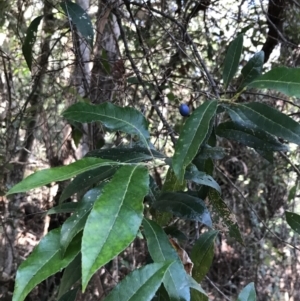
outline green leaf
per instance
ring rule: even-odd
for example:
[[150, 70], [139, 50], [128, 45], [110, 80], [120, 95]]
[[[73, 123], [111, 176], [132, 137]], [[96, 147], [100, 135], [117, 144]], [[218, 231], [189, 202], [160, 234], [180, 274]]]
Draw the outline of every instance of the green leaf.
[[277, 67], [264, 74], [257, 78], [248, 85], [248, 87], [263, 89], [271, 89], [276, 90], [285, 94], [289, 96], [293, 96], [300, 97], [300, 68]]
[[159, 225], [153, 221], [144, 218], [143, 222], [144, 230], [147, 241], [148, 250], [154, 262], [164, 262], [167, 260], [175, 260], [175, 263], [171, 266], [167, 272], [163, 281], [165, 287], [168, 293], [171, 300], [190, 300], [190, 294], [189, 287], [187, 281], [187, 275], [181, 262], [175, 250], [171, 245], [167, 236]]
[[189, 181], [193, 181], [194, 183], [202, 185], [211, 187], [215, 189], [220, 193], [221, 193], [221, 189], [217, 182], [209, 175], [203, 172], [199, 171], [195, 165], [191, 164], [187, 169], [185, 175], [185, 179]]
[[62, 226], [61, 230], [61, 234], [60, 241], [62, 252], [64, 253], [73, 239], [79, 232], [83, 230], [84, 227], [89, 214], [95, 202], [101, 195], [105, 183], [100, 187], [95, 188], [87, 192], [79, 203], [77, 210], [66, 220]]
[[164, 286], [165, 285], [161, 285], [157, 292], [156, 293], [153, 299], [151, 300], [154, 301], [171, 301], [167, 292]]
[[208, 227], [212, 227], [212, 223], [209, 211], [206, 207], [204, 202], [200, 199], [196, 197], [190, 196], [189, 194], [177, 192], [169, 192], [165, 193], [162, 193], [158, 201], [153, 203], [153, 207], [158, 210], [164, 212], [170, 212], [179, 217], [183, 219], [191, 220], [200, 222], [208, 226]]
[[300, 215], [297, 214], [292, 212], [285, 211], [285, 214], [287, 222], [292, 229], [299, 234], [300, 234]]
[[291, 118], [275, 109], [263, 103], [253, 102], [255, 103], [239, 104], [234, 104], [226, 105], [226, 109], [228, 108], [230, 117], [234, 119], [233, 121], [246, 126], [254, 128], [257, 127], [262, 130], [270, 134], [284, 139], [294, 143], [300, 145], [300, 124], [295, 121]]
[[63, 114], [64, 117], [70, 120], [77, 121], [83, 123], [88, 123], [92, 122], [97, 121], [101, 122], [108, 130], [113, 131], [122, 131], [128, 134], [135, 135], [139, 136], [143, 141], [144, 145], [148, 146], [148, 141], [150, 137], [148, 130], [148, 123], [143, 114], [135, 109], [131, 107], [120, 107], [116, 106], [109, 102], [104, 103], [99, 105], [94, 105], [82, 102], [78, 102], [67, 109]]
[[240, 232], [239, 228], [235, 219], [235, 217], [226, 204], [222, 199], [217, 191], [213, 189], [210, 189], [208, 194], [209, 198], [209, 201], [212, 207], [212, 211], [216, 214], [216, 218], [215, 224], [221, 224], [223, 228], [228, 229], [229, 235], [229, 236], [235, 238], [240, 244], [244, 245], [243, 239]]
[[38, 284], [50, 276], [56, 273], [69, 265], [80, 251], [80, 247], [81, 235], [78, 235], [72, 242], [66, 252], [64, 257], [61, 256], [60, 245], [60, 229], [54, 229], [45, 236], [29, 256], [20, 266], [17, 271], [14, 290], [13, 301], [23, 301], [30, 291]]
[[[85, 225], [82, 242], [82, 286], [84, 291], [93, 274], [103, 265], [112, 259], [127, 247], [133, 240], [137, 233], [143, 217], [143, 200], [148, 191], [149, 181], [149, 177], [147, 169], [142, 166], [124, 166], [119, 169], [111, 180], [104, 188], [101, 196], [97, 199]], [[97, 239], [95, 241], [95, 235], [97, 235]]]
[[167, 157], [166, 156], [155, 150], [151, 149], [139, 147], [135, 147], [131, 148], [114, 148], [106, 149], [94, 150], [86, 154], [86, 157], [99, 157], [103, 159], [109, 159], [114, 161], [130, 163], [138, 163], [140, 162], [152, 160], [156, 158], [160, 159], [164, 159]]
[[81, 277], [81, 254], [78, 254], [72, 262], [68, 265], [64, 271], [63, 275], [60, 282], [59, 290], [58, 294], [58, 298], [63, 297], [71, 288]]
[[104, 166], [102, 167], [96, 168], [83, 173], [75, 177], [73, 181], [66, 186], [61, 195], [60, 198], [59, 202], [61, 203], [65, 200], [67, 199], [74, 194], [80, 192], [82, 192], [92, 187], [92, 185], [99, 183], [113, 176], [118, 168], [120, 167], [118, 166], [113, 166], [115, 167], [108, 166]]
[[231, 42], [229, 46], [225, 57], [223, 73], [223, 79], [225, 90], [228, 86], [230, 82], [234, 76], [238, 68], [242, 50], [243, 44], [243, 36], [244, 35], [240, 34]]
[[78, 207], [79, 203], [71, 202], [63, 204], [62, 205], [56, 206], [48, 210], [46, 214], [49, 215], [53, 214], [66, 213], [71, 213], [75, 211]]
[[251, 282], [245, 287], [243, 289], [240, 293], [238, 297], [237, 301], [256, 301], [256, 294], [254, 284], [255, 283]]
[[27, 64], [30, 71], [31, 71], [32, 63], [32, 52], [34, 44], [36, 40], [37, 32], [39, 24], [43, 17], [44, 16], [39, 16], [32, 21], [28, 28], [26, 33], [26, 37], [22, 47], [22, 51]]
[[185, 171], [186, 167], [190, 164], [196, 155], [201, 145], [205, 140], [209, 131], [210, 127], [210, 123], [215, 114], [217, 106], [217, 101], [207, 101], [197, 108], [186, 121], [181, 132], [178, 140], [175, 147], [175, 153], [173, 157], [172, 163], [173, 169], [179, 181], [183, 181]]
[[[208, 300], [207, 294], [205, 292], [201, 286], [194, 278], [189, 275], [187, 275], [188, 283], [190, 288], [192, 288], [191, 293], [192, 296], [193, 296], [193, 290], [200, 294], [195, 294], [201, 298], [198, 300]], [[193, 297], [191, 299], [191, 301], [194, 301]]]
[[281, 143], [273, 136], [264, 131], [259, 129], [260, 128], [251, 129], [233, 122], [226, 122], [220, 124], [217, 128], [216, 133], [218, 136], [223, 137], [227, 139], [237, 141], [242, 144], [253, 148], [257, 150], [268, 151], [288, 151], [289, 147]]
[[[164, 192], [171, 191], [171, 192], [184, 190], [186, 187], [186, 181], [180, 182], [177, 178], [171, 166], [168, 170], [165, 181], [163, 185], [162, 190]], [[156, 212], [156, 222], [161, 226], [168, 224], [172, 217], [173, 216], [171, 212]], [[156, 201], [159, 201], [159, 197], [158, 197]]]
[[161, 263], [157, 263], [149, 264], [139, 269], [134, 271], [127, 276], [120, 282], [104, 300], [105, 301], [150, 301], [154, 297], [155, 293], [160, 286], [165, 275], [168, 270], [173, 266], [173, 262], [163, 262]]
[[[92, 24], [91, 20], [89, 16], [85, 10], [83, 10], [81, 6], [73, 2], [69, 1], [65, 1], [60, 3], [60, 5], [62, 8], [64, 12], [68, 17], [71, 22], [75, 25], [77, 29], [85, 39], [90, 46], [93, 47], [93, 42], [94, 36]], [[70, 29], [73, 31], [73, 28]]]
[[117, 165], [120, 163], [96, 158], [89, 157], [91, 158], [84, 158], [73, 163], [67, 166], [57, 167], [49, 169], [38, 171], [24, 179], [24, 180], [17, 184], [8, 191], [7, 195], [16, 193], [23, 192], [54, 182], [66, 180], [86, 171], [102, 166], [113, 165]]
[[206, 159], [210, 158], [214, 160], [219, 160], [224, 158], [227, 154], [225, 149], [221, 147], [212, 147], [209, 145], [203, 145], [201, 148], [201, 149], [197, 156], [198, 159], [206, 160]]
[[214, 254], [214, 243], [215, 239], [218, 234], [218, 231], [208, 231], [201, 235], [194, 245], [191, 252], [191, 260], [194, 264], [192, 273], [194, 278], [197, 282], [201, 282], [204, 278], [206, 274], [207, 274], [212, 263], [213, 258]]
[[79, 288], [74, 288], [76, 289], [73, 289], [65, 293], [58, 301], [76, 301], [76, 299]]
[[192, 289], [191, 292], [191, 301], [209, 301], [208, 296], [194, 289]]
[[254, 55], [247, 63], [243, 68], [241, 72], [243, 79], [241, 87], [247, 86], [247, 85], [253, 81], [259, 76], [261, 75], [264, 62], [264, 52], [262, 51], [255, 53]]

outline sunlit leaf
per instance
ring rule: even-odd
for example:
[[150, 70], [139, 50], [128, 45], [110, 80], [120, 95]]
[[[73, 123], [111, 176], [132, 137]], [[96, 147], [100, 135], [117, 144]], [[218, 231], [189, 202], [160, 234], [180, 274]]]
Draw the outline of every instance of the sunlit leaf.
[[226, 53], [225, 60], [224, 59], [223, 79], [225, 90], [228, 86], [230, 82], [234, 76], [238, 68], [242, 50], [243, 44], [243, 36], [244, 35], [240, 34], [231, 42]]
[[222, 230], [226, 232], [229, 232], [229, 236], [235, 238], [239, 243], [244, 244], [243, 239], [242, 237], [234, 215], [223, 200], [222, 199], [217, 191], [213, 189], [210, 189], [208, 194], [209, 198], [209, 202], [211, 206], [211, 210], [215, 213], [215, 218], [214, 222], [220, 226], [222, 226]]
[[225, 105], [225, 108], [228, 109], [228, 112], [233, 121], [243, 126], [253, 128], [258, 128], [270, 134], [284, 139], [294, 143], [300, 145], [300, 124], [298, 123], [288, 116], [273, 108], [263, 103], [253, 102], [254, 103], [240, 104], [235, 104]]
[[168, 260], [175, 260], [175, 263], [171, 266], [167, 272], [163, 281], [165, 287], [168, 293], [171, 300], [190, 300], [190, 294], [189, 287], [187, 283], [187, 275], [181, 262], [175, 250], [170, 243], [167, 236], [159, 225], [153, 221], [144, 218], [143, 222], [144, 230], [147, 241], [148, 250], [154, 262], [164, 262]]
[[207, 209], [204, 202], [200, 199], [181, 192], [168, 192], [166, 193], [162, 193], [158, 201], [153, 204], [154, 208], [160, 211], [166, 212], [170, 212], [175, 215], [183, 219], [191, 220], [200, 222], [208, 226], [208, 227], [212, 227], [212, 223], [209, 211]]
[[150, 137], [148, 130], [148, 123], [143, 114], [135, 109], [131, 107], [119, 107], [109, 102], [106, 102], [98, 105], [94, 105], [83, 102], [78, 102], [67, 109], [63, 114], [64, 117], [71, 120], [83, 123], [88, 123], [98, 121], [102, 123], [108, 130], [113, 131], [122, 131], [129, 134], [139, 136], [142, 140], [145, 146], [148, 146], [148, 141]]
[[118, 165], [120, 163], [96, 158], [89, 157], [91, 158], [84, 158], [66, 166], [51, 168], [38, 171], [24, 179], [24, 180], [17, 184], [8, 191], [7, 195], [16, 193], [23, 192], [54, 182], [66, 180], [86, 171], [102, 166]]
[[258, 88], [263, 89], [270, 89], [278, 91], [283, 93], [289, 96], [293, 96], [300, 97], [300, 68], [277, 67], [269, 71], [257, 78], [248, 85], [248, 87]]
[[[65, 1], [60, 3], [60, 5], [69, 19], [76, 27], [76, 28], [81, 34], [85, 39], [90, 46], [93, 47], [93, 40], [94, 36], [92, 24], [91, 20], [89, 16], [86, 11], [82, 9], [82, 8], [79, 4], [69, 1]], [[75, 28], [71, 28], [72, 32]]]
[[255, 283], [251, 282], [245, 287], [243, 289], [240, 293], [238, 297], [237, 301], [256, 301], [256, 294], [254, 284]]
[[213, 258], [214, 254], [214, 243], [215, 239], [218, 234], [218, 231], [208, 231], [201, 235], [194, 245], [191, 252], [191, 259], [194, 264], [193, 271], [192, 275], [197, 282], [201, 282], [204, 278], [206, 274], [207, 274], [212, 263]]
[[292, 212], [286, 211], [285, 210], [285, 214], [287, 222], [292, 229], [299, 234], [300, 234], [300, 215], [297, 214]]
[[185, 171], [186, 167], [190, 164], [196, 155], [201, 145], [205, 140], [209, 132], [210, 128], [210, 123], [215, 114], [217, 106], [217, 101], [213, 100], [214, 101], [207, 101], [198, 107], [191, 115], [187, 120], [184, 125], [177, 142], [175, 148], [175, 153], [173, 157], [172, 166], [175, 173], [179, 181], [183, 181]]
[[160, 286], [165, 275], [168, 270], [172, 267], [174, 263], [169, 261], [165, 262], [149, 264], [139, 269], [134, 271], [118, 284], [104, 300], [105, 301], [150, 301], [154, 297], [155, 293]]
[[32, 63], [32, 52], [34, 44], [36, 40], [37, 32], [39, 24], [43, 17], [44, 16], [39, 16], [32, 21], [28, 28], [26, 33], [26, 37], [22, 47], [22, 51], [27, 64], [30, 71], [31, 71]]
[[144, 166], [125, 166], [120, 168], [109, 183], [104, 188], [101, 195], [96, 201], [92, 210], [87, 219], [83, 233], [82, 246], [82, 286], [84, 291], [93, 274], [103, 265], [112, 259], [127, 247], [133, 240], [137, 233], [143, 217], [143, 202], [144, 196], [148, 193], [149, 179], [148, 171]]
[[14, 290], [13, 301], [23, 301], [29, 292], [38, 284], [50, 276], [56, 273], [69, 265], [80, 251], [81, 234], [76, 236], [71, 243], [63, 258], [60, 249], [60, 229], [54, 229], [45, 236], [25, 261], [23, 261], [17, 271]]
[[242, 144], [253, 148], [257, 150], [257, 149], [265, 151], [287, 151], [289, 150], [288, 146], [281, 143], [275, 137], [260, 129], [259, 128], [251, 129], [233, 122], [220, 123], [216, 130], [216, 134], [221, 137], [223, 137], [230, 140], [234, 140]]
[[254, 55], [247, 63], [243, 68], [241, 72], [241, 73], [243, 76], [242, 83], [242, 87], [246, 86], [254, 80], [259, 76], [260, 76], [262, 72], [262, 68], [264, 63], [264, 53], [265, 52], [261, 51], [254, 54]]

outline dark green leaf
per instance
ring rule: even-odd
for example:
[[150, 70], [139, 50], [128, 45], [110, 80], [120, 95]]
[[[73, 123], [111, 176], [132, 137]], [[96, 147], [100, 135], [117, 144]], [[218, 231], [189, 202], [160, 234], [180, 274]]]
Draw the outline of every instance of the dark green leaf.
[[230, 82], [234, 76], [238, 68], [242, 50], [243, 44], [243, 36], [244, 35], [240, 34], [231, 42], [229, 46], [225, 57], [223, 75], [223, 79], [225, 90], [228, 86]]
[[209, 131], [210, 127], [210, 123], [215, 114], [217, 106], [217, 101], [207, 101], [197, 108], [186, 121], [181, 132], [178, 140], [175, 147], [175, 152], [172, 163], [175, 174], [180, 182], [184, 181], [183, 180], [186, 167], [190, 164], [196, 155], [201, 145], [205, 140]]
[[292, 212], [285, 211], [285, 214], [287, 222], [292, 229], [299, 234], [300, 234], [300, 215], [297, 214]]
[[130, 274], [116, 286], [113, 290], [103, 301], [150, 301], [154, 297], [155, 293], [160, 286], [165, 275], [168, 270], [173, 266], [173, 262], [163, 262], [159, 263], [155, 263], [147, 265], [139, 269], [134, 271]]
[[210, 231], [201, 235], [194, 245], [191, 252], [191, 260], [194, 264], [193, 270], [192, 273], [195, 280], [200, 283], [208, 272], [212, 262], [214, 254], [214, 243], [215, 239], [218, 234], [218, 231]]
[[63, 297], [71, 288], [81, 277], [81, 254], [78, 254], [72, 262], [68, 265], [64, 271], [63, 275], [60, 282], [59, 290], [58, 294], [58, 298]]
[[154, 301], [171, 301], [167, 292], [164, 286], [165, 285], [161, 285], [157, 292], [156, 293], [153, 299], [151, 300]]
[[204, 294], [194, 289], [192, 289], [191, 292], [191, 301], [209, 301], [208, 296], [204, 295]]
[[31, 71], [32, 63], [32, 52], [34, 44], [36, 40], [37, 32], [39, 24], [43, 17], [44, 16], [39, 16], [32, 21], [28, 28], [26, 33], [26, 37], [22, 47], [22, 51], [27, 64], [30, 71]]
[[247, 86], [250, 83], [254, 80], [259, 76], [260, 76], [262, 72], [262, 68], [264, 63], [264, 52], [262, 51], [258, 52], [247, 62], [247, 63], [243, 68], [241, 72], [243, 79], [241, 87]]
[[272, 164], [274, 163], [273, 156], [273, 152], [269, 151], [264, 151], [257, 149], [256, 148], [256, 152], [270, 163]]
[[238, 141], [240, 143], [250, 147], [264, 151], [287, 151], [289, 150], [288, 146], [281, 143], [273, 136], [264, 131], [259, 129], [260, 128], [251, 129], [233, 122], [226, 122], [220, 124], [217, 128], [216, 132], [218, 136], [226, 138], [226, 139]]
[[81, 235], [76, 236], [70, 245], [63, 258], [60, 249], [60, 229], [54, 229], [44, 237], [26, 260], [22, 262], [22, 263], [18, 269], [15, 282], [13, 301], [23, 301], [27, 295], [37, 284], [66, 267], [72, 262], [80, 250]]
[[91, 158], [84, 158], [73, 163], [67, 166], [57, 167], [49, 169], [38, 171], [24, 179], [23, 181], [17, 184], [12, 188], [8, 191], [7, 195], [16, 193], [23, 192], [54, 182], [66, 180], [84, 172], [98, 167], [116, 165], [120, 163], [96, 158], [89, 157]]
[[[90, 46], [93, 47], [93, 40], [94, 36], [92, 24], [91, 20], [89, 16], [86, 11], [83, 10], [81, 6], [73, 2], [69, 1], [65, 1], [60, 3], [61, 6], [64, 11], [64, 12], [68, 17], [71, 22], [75, 25], [77, 29], [85, 39]], [[73, 31], [73, 28], [70, 29]]]
[[[165, 181], [163, 185], [162, 190], [163, 192], [172, 191], [170, 192], [184, 190], [186, 186], [186, 181], [180, 182], [177, 178], [171, 166], [168, 170]], [[157, 212], [156, 210], [156, 222], [161, 226], [168, 224], [172, 217], [172, 213], [170, 212]], [[158, 195], [157, 201], [159, 201], [159, 197]]]
[[111, 131], [122, 131], [128, 134], [135, 135], [139, 136], [143, 141], [144, 145], [148, 146], [148, 141], [150, 137], [148, 130], [148, 123], [143, 114], [135, 109], [131, 107], [120, 107], [116, 106], [109, 102], [104, 103], [99, 105], [94, 105], [83, 102], [78, 102], [67, 109], [63, 114], [65, 118], [83, 123], [88, 123], [96, 121], [103, 123], [106, 128]]
[[153, 221], [144, 218], [143, 222], [144, 230], [147, 241], [148, 250], [154, 262], [164, 262], [167, 260], [175, 260], [175, 263], [171, 266], [167, 272], [163, 281], [165, 287], [168, 293], [171, 300], [190, 300], [190, 294], [189, 287], [187, 283], [187, 275], [181, 262], [175, 250], [170, 243], [167, 236], [159, 225]]
[[80, 288], [75, 288], [77, 289], [73, 289], [65, 293], [58, 301], [76, 301], [77, 293], [79, 289]]
[[[142, 166], [124, 166], [119, 169], [111, 180], [104, 188], [101, 196], [97, 199], [85, 225], [82, 242], [82, 286], [84, 291], [93, 274], [103, 265], [112, 259], [127, 247], [133, 240], [137, 233], [143, 217], [143, 202], [144, 196], [148, 193], [149, 181], [149, 177], [147, 169]], [[95, 241], [95, 235], [97, 235], [97, 239]]]
[[84, 227], [89, 214], [95, 202], [101, 195], [102, 190], [105, 184], [100, 187], [95, 188], [87, 192], [79, 203], [77, 210], [66, 220], [62, 226], [61, 230], [61, 234], [60, 241], [62, 252], [64, 253], [73, 239], [79, 232], [83, 230]]
[[248, 85], [248, 87], [258, 88], [263, 89], [271, 89], [276, 90], [285, 94], [289, 96], [293, 96], [300, 97], [300, 68], [277, 67], [264, 74], [257, 78]]
[[208, 227], [212, 227], [212, 223], [211, 218], [209, 212], [206, 207], [204, 202], [200, 199], [196, 197], [191, 196], [185, 193], [175, 192], [168, 192], [162, 194], [157, 202], [154, 203], [153, 206], [156, 209], [163, 212], [170, 212], [175, 215], [183, 219], [191, 220], [200, 222], [208, 226]]
[[185, 179], [189, 181], [192, 181], [197, 184], [211, 187], [215, 189], [220, 193], [221, 193], [221, 189], [217, 182], [209, 175], [206, 174], [206, 173], [199, 171], [195, 165], [191, 164], [187, 169], [185, 175]]
[[99, 157], [103, 159], [109, 159], [114, 161], [131, 163], [135, 163], [152, 160], [155, 158], [164, 159], [166, 158], [166, 156], [155, 150], [146, 148], [138, 147], [134, 147], [132, 148], [114, 148], [98, 150], [90, 151], [92, 152], [87, 153], [86, 157]]
[[239, 243], [244, 244], [239, 228], [236, 221], [235, 217], [226, 204], [222, 199], [217, 191], [213, 189], [210, 189], [208, 194], [209, 198], [209, 201], [212, 207], [212, 211], [216, 214], [214, 223], [222, 225], [222, 228], [227, 228], [229, 233], [229, 236], [235, 238]]
[[63, 204], [62, 204], [58, 206], [52, 208], [48, 210], [46, 214], [48, 215], [62, 213], [71, 213], [75, 211], [78, 207], [79, 203], [71, 202]]
[[59, 201], [60, 203], [67, 199], [74, 194], [89, 189], [95, 184], [99, 183], [113, 176], [118, 168], [120, 167], [116, 166], [113, 167], [109, 166], [103, 166], [83, 173], [76, 176], [72, 182], [66, 187], [65, 188], [62, 193]]
[[253, 102], [255, 103], [239, 104], [231, 104], [226, 106], [229, 110], [230, 117], [234, 120], [233, 121], [246, 126], [254, 128], [257, 127], [266, 132], [270, 134], [284, 139], [294, 143], [300, 145], [300, 124], [295, 121], [291, 118], [275, 109], [263, 103]]
[[256, 294], [254, 284], [255, 283], [251, 282], [245, 287], [243, 289], [240, 293], [238, 297], [237, 301], [256, 301]]
[[214, 160], [219, 160], [224, 158], [227, 154], [225, 149], [221, 147], [212, 147], [209, 145], [203, 145], [201, 148], [200, 152], [198, 153], [197, 158], [205, 160], [206, 159], [210, 158]]

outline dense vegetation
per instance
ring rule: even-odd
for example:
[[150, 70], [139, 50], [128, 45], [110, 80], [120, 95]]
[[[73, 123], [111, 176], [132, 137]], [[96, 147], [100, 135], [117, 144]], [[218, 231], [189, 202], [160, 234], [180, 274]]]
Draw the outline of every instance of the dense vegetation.
[[300, 128], [298, 115], [300, 91], [299, 45], [299, 4], [295, 1], [245, 2], [228, 1], [138, 2], [125, 0], [112, 2], [66, 1], [0, 1], [4, 13], [0, 16], [1, 34], [1, 170], [1, 251], [0, 297], [4, 300], [225, 300], [300, 300], [299, 250], [300, 206], [298, 193]]

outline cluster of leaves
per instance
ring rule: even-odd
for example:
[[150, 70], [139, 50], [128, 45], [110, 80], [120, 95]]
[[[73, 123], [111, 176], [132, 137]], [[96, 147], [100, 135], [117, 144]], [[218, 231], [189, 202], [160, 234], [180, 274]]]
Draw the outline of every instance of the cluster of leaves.
[[[131, 107], [119, 107], [109, 103], [98, 105], [82, 102], [74, 104], [64, 112], [63, 116], [71, 122], [89, 123], [98, 121], [109, 131], [121, 131], [139, 141], [137, 145], [91, 151], [85, 158], [69, 165], [36, 172], [12, 188], [6, 195], [23, 192], [54, 182], [74, 178], [61, 194], [61, 204], [47, 213], [73, 212], [59, 229], [53, 230], [46, 235], [32, 253], [20, 266], [17, 273], [13, 301], [22, 301], [37, 284], [59, 271], [65, 268], [58, 295], [59, 300], [75, 300], [78, 288], [77, 284], [80, 278], [83, 292], [94, 273], [125, 249], [136, 237], [140, 231], [147, 241], [148, 249], [154, 263], [146, 265], [130, 274], [112, 290], [105, 300], [208, 300], [207, 296], [199, 284], [207, 273], [213, 257], [213, 243], [219, 231], [213, 230], [217, 225], [243, 245], [242, 235], [231, 211], [222, 199], [220, 185], [213, 179], [214, 161], [224, 157], [224, 150], [217, 146], [217, 137], [231, 139], [254, 149], [268, 160], [272, 160], [273, 151], [288, 151], [288, 145], [282, 141], [291, 142], [300, 145], [300, 124], [286, 115], [263, 103], [235, 103], [238, 96], [247, 88], [275, 89], [290, 96], [300, 96], [300, 69], [277, 68], [261, 75], [263, 63], [263, 52], [254, 55], [241, 71], [243, 79], [238, 94], [231, 99], [211, 99], [204, 102], [187, 118], [178, 138], [173, 157], [169, 158], [152, 147], [150, 141], [149, 125], [143, 114]], [[170, 242], [164, 230], [172, 216], [201, 223], [207, 227], [208, 231], [201, 235], [192, 248], [191, 259], [194, 265], [190, 276], [186, 271], [178, 253]], [[229, 46], [224, 66], [223, 81], [226, 90], [238, 69], [243, 43], [243, 36], [239, 35]], [[148, 169], [158, 162], [166, 164], [169, 168], [162, 190], [160, 192]], [[238, 300], [256, 300], [254, 285], [250, 282], [239, 295]], [[295, 213], [286, 212], [286, 217], [289, 225], [300, 234], [300, 216]], [[84, 197], [77, 203], [62, 203], [68, 198], [76, 193]], [[30, 68], [31, 65], [31, 50], [27, 51], [30, 43], [22, 50]], [[195, 184], [196, 189], [192, 191], [187, 189], [187, 182]], [[69, 14], [71, 9], [65, 5], [64, 10]], [[34, 22], [36, 31], [40, 19]], [[218, 123], [224, 116], [228, 119], [224, 122]], [[204, 200], [208, 200], [210, 211]]]

